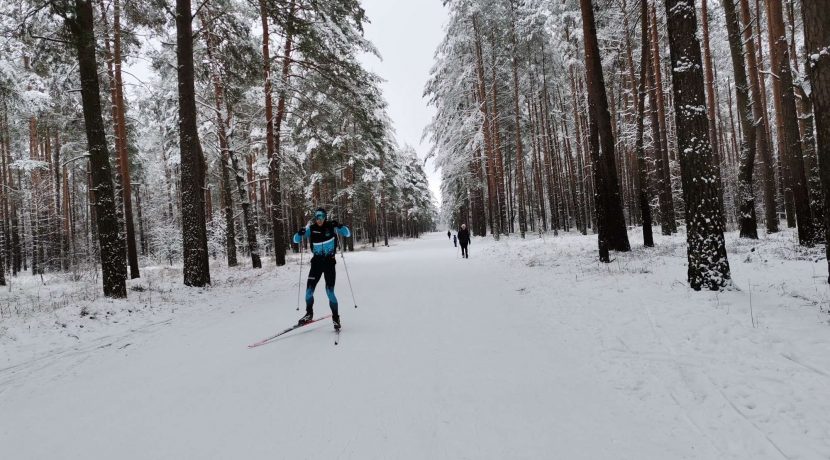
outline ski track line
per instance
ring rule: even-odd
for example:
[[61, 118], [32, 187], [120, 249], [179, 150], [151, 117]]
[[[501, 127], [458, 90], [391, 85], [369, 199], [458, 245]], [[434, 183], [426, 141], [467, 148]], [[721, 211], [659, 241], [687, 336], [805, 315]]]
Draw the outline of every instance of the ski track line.
[[[760, 435], [779, 453], [786, 459], [790, 459], [772, 439], [751, 420], [737, 408], [733, 402], [726, 395], [714, 382], [704, 366], [699, 369], [701, 374], [705, 376], [710, 388], [706, 392], [711, 395], [717, 394], [736, 412], [739, 417], [747, 426]], [[687, 371], [684, 366], [677, 358], [677, 354], [672, 342], [661, 329], [657, 326], [650, 308], [646, 304], [645, 302], [640, 303], [646, 311], [651, 325], [651, 329], [658, 341], [668, 352], [672, 358], [670, 362], [673, 364], [680, 375], [683, 382], [690, 390], [694, 391], [689, 380], [686, 376]], [[681, 403], [681, 407], [687, 414], [687, 410]]]
[[[154, 322], [135, 328], [124, 331], [121, 335], [107, 335], [89, 340], [86, 344], [45, 352], [40, 356], [0, 369], [0, 387], [9, 385], [13, 385], [22, 379], [33, 375], [48, 369], [56, 364], [69, 364], [62, 361], [69, 358], [78, 358], [71, 362], [77, 363], [79, 359], [87, 360], [83, 356], [104, 349], [123, 344], [136, 334], [141, 334], [151, 332], [151, 328], [170, 324], [173, 320], [172, 318], [166, 320]], [[125, 349], [126, 345], [116, 349]], [[127, 345], [131, 345], [130, 341]]]
[[804, 362], [789, 354], [785, 352], [781, 352], [780, 355], [787, 360], [819, 375], [825, 377], [830, 377], [830, 373]]
[[[638, 302], [642, 308], [648, 321], [651, 332], [656, 342], [666, 350], [667, 354], [660, 360], [671, 364], [680, 377], [683, 384], [692, 392], [696, 392], [686, 376], [690, 362], [681, 362], [672, 341], [658, 325], [652, 312], [646, 302]], [[768, 442], [771, 447], [784, 458], [790, 458], [757, 424], [740, 411], [724, 392], [714, 384], [709, 374], [704, 370], [707, 357], [701, 356], [696, 358], [690, 355], [685, 358], [700, 361], [694, 364], [706, 377], [710, 384], [710, 388], [704, 391], [708, 394], [713, 395], [717, 394], [725, 401], [746, 425], [748, 429], [755, 432]], [[684, 419], [698, 432], [710, 441], [712, 447], [722, 455], [726, 454], [712, 436], [693, 421], [685, 404], [681, 403], [667, 385], [652, 376], [654, 381], [659, 382], [671, 395], [672, 399], [681, 411]], [[596, 321], [597, 326], [592, 329], [599, 342], [604, 343], [604, 331], [609, 325], [594, 308], [587, 308], [591, 315]], [[615, 336], [628, 352], [640, 359], [653, 360], [649, 355], [654, 353], [645, 353], [633, 351], [621, 337]], [[793, 357], [782, 353], [781, 355], [794, 363], [823, 376], [828, 376], [822, 371], [799, 361]], [[582, 307], [594, 305], [601, 306], [608, 300], [589, 296], [580, 296], [583, 300], [588, 299], [591, 303], [581, 303]], [[614, 285], [619, 292], [619, 281], [617, 275], [609, 270], [608, 274], [614, 278]], [[591, 278], [583, 275], [582, 280]], [[652, 296], [656, 302], [659, 296]], [[610, 351], [617, 351], [607, 347], [603, 346]], [[735, 456], [733, 451], [729, 456]], [[720, 302], [719, 297], [714, 300]]]

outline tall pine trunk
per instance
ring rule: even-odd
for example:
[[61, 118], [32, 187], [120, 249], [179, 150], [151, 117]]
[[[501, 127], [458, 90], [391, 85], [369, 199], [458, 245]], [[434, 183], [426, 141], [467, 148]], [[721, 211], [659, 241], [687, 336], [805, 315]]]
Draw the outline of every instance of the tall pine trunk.
[[490, 113], [486, 89], [482, 49], [478, 21], [475, 15], [472, 19], [475, 46], [476, 68], [476, 101], [482, 116], [482, 128], [484, 143], [485, 166], [487, 178], [488, 212], [488, 222], [492, 234], [498, 239], [500, 232], [498, 225], [498, 219], [495, 218], [497, 203], [495, 157], [492, 138]]
[[111, 170], [101, 107], [98, 68], [96, 60], [92, 5], [89, 0], [74, 0], [74, 14], [66, 14], [66, 23], [72, 34], [72, 38], [78, 53], [78, 61], [81, 83], [81, 93], [85, 126], [89, 152], [89, 164], [91, 184], [94, 191], [95, 216], [102, 269], [102, 278], [104, 294], [109, 297], [122, 298], [127, 297], [126, 282], [125, 243], [119, 232]]
[[738, 192], [740, 228], [740, 236], [744, 238], [758, 239], [753, 183], [753, 176], [756, 147], [756, 129], [752, 122], [754, 101], [750, 97], [744, 55], [744, 49], [742, 41], [741, 26], [735, 7], [735, 0], [722, 0], [725, 14], [735, 85], [738, 117], [743, 135], [741, 141], [739, 157]]
[[779, 81], [780, 91], [776, 97], [780, 98], [780, 115], [783, 120], [783, 124], [779, 133], [781, 140], [780, 144], [785, 151], [784, 157], [788, 160], [789, 166], [787, 175], [788, 183], [791, 188], [795, 210], [800, 245], [811, 246], [815, 243], [814, 229], [807, 186], [798, 121], [793, 83], [793, 77], [790, 62], [790, 54], [787, 42], [783, 17], [781, 0], [767, 0], [767, 10], [771, 41], [772, 71]]
[[641, 38], [642, 42], [641, 53], [640, 76], [637, 91], [637, 107], [635, 147], [636, 158], [635, 191], [637, 195], [642, 222], [644, 243], [644, 247], [653, 247], [652, 218], [648, 192], [648, 177], [643, 143], [646, 90], [646, 81], [648, 80], [650, 55], [649, 50], [648, 17], [648, 9], [646, 0], [640, 0], [641, 9]]
[[652, 55], [651, 65], [653, 80], [654, 94], [656, 105], [659, 138], [653, 141], [660, 146], [655, 155], [657, 165], [658, 191], [661, 219], [662, 235], [669, 235], [677, 232], [677, 225], [675, 215], [669, 158], [669, 151], [667, 131], [668, 120], [666, 115], [664, 91], [663, 89], [659, 37], [657, 30], [658, 26], [656, 12], [656, 8], [652, 5], [650, 26]]
[[115, 125], [118, 132], [117, 137], [120, 141], [117, 152], [121, 174], [121, 189], [126, 230], [127, 255], [131, 279], [139, 278], [140, 274], [139, 270], [132, 205], [132, 197], [129, 161], [128, 157], [124, 98], [123, 93], [121, 36], [120, 13], [120, 0], [114, 0], [113, 7], [114, 17], [113, 28], [114, 74], [116, 116]]
[[183, 266], [184, 285], [198, 287], [210, 284], [209, 257], [208, 257], [204, 190], [205, 178], [205, 163], [197, 129], [194, 75], [191, 0], [176, 0], [177, 57], [180, 155], [182, 226], [183, 238]]
[[775, 180], [773, 159], [769, 143], [763, 80], [762, 75], [759, 71], [757, 55], [754, 39], [750, 8], [747, 0], [740, 0], [742, 24], [743, 28], [743, 38], [746, 45], [746, 55], [747, 71], [752, 100], [752, 123], [756, 130], [757, 154], [763, 164], [761, 169], [763, 174], [765, 220], [767, 233], [776, 233], [778, 229], [778, 221], [776, 204]]
[[[817, 140], [817, 152], [824, 198], [825, 240], [830, 243], [830, 0], [802, 0], [802, 14], [804, 25], [806, 55], [808, 59], [805, 66], [809, 80], [810, 96], [814, 109]], [[826, 255], [830, 266], [830, 244], [826, 244]]]
[[217, 57], [218, 38], [210, 28], [210, 23], [207, 17], [209, 15], [202, 13], [200, 18], [206, 37], [206, 45], [208, 57], [209, 70], [214, 92], [214, 107], [217, 130], [217, 135], [220, 151], [220, 169], [222, 205], [226, 229], [225, 242], [228, 266], [233, 267], [237, 265], [236, 236], [235, 221], [233, 215], [233, 195], [229, 172], [230, 143], [228, 122], [229, 118], [224, 101], [224, 87], [222, 77], [222, 69]]
[[512, 61], [513, 91], [515, 126], [516, 181], [516, 187], [518, 191], [518, 210], [520, 235], [523, 239], [527, 231], [527, 221], [525, 204], [526, 200], [525, 187], [525, 171], [524, 158], [522, 149], [520, 109], [519, 104], [518, 56], [517, 41], [515, 29], [516, 23], [514, 0], [510, 0], [512, 16], [511, 23]]
[[[282, 59], [281, 82], [278, 93], [277, 112], [272, 126], [271, 117], [267, 114], [270, 132], [269, 152], [269, 171], [268, 178], [275, 260], [277, 266], [285, 266], [286, 242], [283, 217], [280, 174], [281, 170], [281, 127], [286, 114], [287, 90], [291, 65], [291, 59], [294, 43], [293, 27], [290, 22], [287, 27]], [[288, 7], [289, 21], [296, 12], [296, 0], [291, 0]], [[263, 31], [264, 35], [268, 35], [267, 20], [263, 19], [264, 27]], [[269, 87], [266, 98], [270, 99], [270, 80]], [[264, 55], [266, 50], [265, 37], [263, 43]], [[266, 57], [266, 65], [270, 65], [270, 60]]]
[[731, 277], [724, 239], [718, 168], [710, 145], [702, 69], [701, 48], [697, 36], [697, 19], [694, 3], [687, 0], [665, 0], [671, 59], [673, 95], [674, 95], [678, 150], [680, 160], [683, 192], [686, 209], [688, 256], [688, 282], [695, 291], [703, 288], [718, 290], [730, 284]]
[[600, 258], [606, 262], [610, 261], [606, 250], [626, 251], [630, 250], [623, 212], [616, 166], [615, 141], [612, 131], [611, 121], [596, 33], [592, 0], [580, 0], [585, 41], [584, 45], [589, 106], [591, 147], [596, 179], [595, 190], [600, 253]]

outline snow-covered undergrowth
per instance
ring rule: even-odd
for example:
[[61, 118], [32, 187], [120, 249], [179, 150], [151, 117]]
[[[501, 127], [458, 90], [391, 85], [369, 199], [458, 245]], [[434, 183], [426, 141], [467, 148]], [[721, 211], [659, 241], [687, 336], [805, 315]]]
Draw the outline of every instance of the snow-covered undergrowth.
[[587, 348], [591, 363], [629, 397], [678, 406], [687, 416], [689, 428], [707, 435], [723, 458], [773, 458], [783, 453], [785, 458], [830, 458], [830, 316], [827, 311], [830, 298], [823, 248], [807, 249], [799, 247], [791, 230], [753, 241], [741, 239], [733, 232], [726, 236], [734, 287], [726, 292], [693, 292], [686, 282], [686, 236], [655, 236], [656, 248], [642, 248], [641, 231], [630, 231], [632, 252], [612, 254], [612, 264], [597, 263], [596, 238], [573, 235], [502, 239], [503, 244], [486, 244], [487, 256], [505, 263], [499, 268], [513, 281], [509, 284], [536, 306], [535, 313], [568, 343]]
[[[59, 274], [46, 274], [42, 277], [26, 275], [10, 279], [10, 285], [0, 290], [0, 351], [0, 368], [12, 366], [19, 360], [28, 360], [67, 348], [75, 348], [130, 331], [164, 325], [179, 314], [197, 314], [211, 308], [242, 308], [235, 299], [247, 290], [264, 285], [267, 280], [273, 283], [275, 277], [285, 285], [298, 281], [289, 275], [289, 270], [278, 270], [271, 259], [264, 259], [262, 270], [254, 270], [247, 266], [228, 268], [223, 262], [213, 261], [211, 265], [212, 284], [205, 288], [187, 288], [183, 286], [181, 266], [146, 266], [141, 268], [141, 278], [127, 281], [128, 298], [124, 300], [104, 298], [99, 277], [95, 272]], [[288, 255], [288, 265], [299, 263], [299, 255]], [[290, 273], [297, 274], [294, 268]]]

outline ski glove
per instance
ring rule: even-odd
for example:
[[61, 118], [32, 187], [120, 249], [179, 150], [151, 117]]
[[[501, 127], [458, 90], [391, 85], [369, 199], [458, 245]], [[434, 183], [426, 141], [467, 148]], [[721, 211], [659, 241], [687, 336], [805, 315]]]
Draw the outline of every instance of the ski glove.
[[346, 238], [350, 237], [351, 235], [350, 229], [345, 225], [333, 220], [332, 222], [331, 220], [332, 225], [334, 226], [336, 230], [335, 231], [340, 235]]
[[293, 237], [293, 240], [294, 244], [300, 244], [302, 241], [303, 236], [308, 237], [308, 227], [301, 229], [296, 232]]

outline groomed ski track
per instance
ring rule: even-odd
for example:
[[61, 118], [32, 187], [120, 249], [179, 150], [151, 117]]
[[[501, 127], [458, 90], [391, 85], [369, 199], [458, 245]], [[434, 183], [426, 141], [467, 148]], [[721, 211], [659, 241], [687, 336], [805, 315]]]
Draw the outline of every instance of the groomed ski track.
[[[647, 366], [632, 364], [622, 374], [610, 366], [637, 347], [624, 331], [609, 334], [607, 329], [626, 322], [604, 320], [598, 292], [577, 292], [572, 280], [512, 271], [505, 261], [481, 247], [494, 244], [475, 239], [468, 260], [460, 259], [444, 232], [345, 255], [359, 307], [355, 310], [339, 254], [337, 288], [343, 324], [340, 345], [336, 346], [330, 320], [299, 329], [253, 350], [246, 346], [289, 326], [302, 314], [296, 311], [297, 261], [283, 268], [276, 280], [268, 278], [212, 309], [195, 304], [168, 324], [110, 338], [81, 352], [65, 354], [0, 373], [0, 459], [665, 459], [782, 458], [777, 442], [748, 420], [711, 378], [696, 372], [699, 357], [679, 356], [654, 316], [635, 305], [628, 325], [640, 336], [648, 332], [650, 345], [630, 354], [650, 353]], [[323, 286], [317, 287], [316, 315], [329, 313]], [[543, 295], [532, 295], [546, 279], [558, 287]]]

